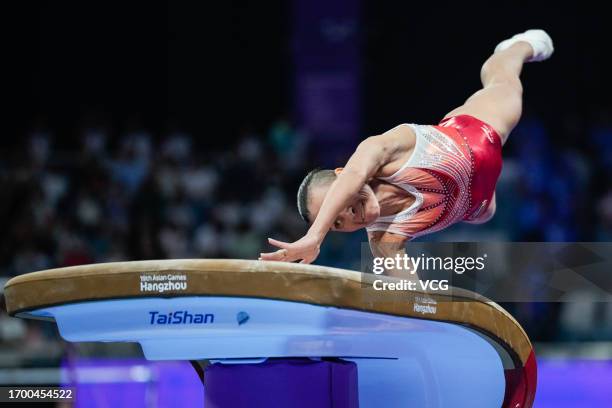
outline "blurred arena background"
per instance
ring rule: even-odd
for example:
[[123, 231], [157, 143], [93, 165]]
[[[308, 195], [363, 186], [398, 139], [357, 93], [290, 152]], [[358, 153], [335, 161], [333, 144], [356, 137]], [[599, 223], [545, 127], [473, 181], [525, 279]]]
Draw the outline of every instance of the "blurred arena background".
[[[4, 99], [8, 103], [0, 149], [0, 218], [3, 230], [0, 240], [0, 274], [4, 279], [35, 270], [88, 263], [146, 259], [220, 257], [255, 259], [267, 247], [266, 237], [294, 240], [306, 229], [295, 209], [295, 192], [304, 174], [314, 166], [340, 166], [360, 140], [404, 122], [435, 123], [479, 88], [479, 67], [500, 40], [530, 27], [544, 27], [555, 40], [556, 52], [550, 61], [524, 68], [525, 114], [504, 151], [504, 168], [498, 190], [498, 212], [492, 222], [481, 226], [457, 226], [430, 239], [452, 241], [612, 241], [612, 60], [608, 53], [612, 29], [603, 12], [580, 1], [570, 5], [519, 2], [477, 6], [343, 0], [338, 2], [295, 0], [260, 2], [108, 4], [43, 2], [11, 5], [3, 14]], [[589, 302], [588, 294], [574, 302], [504, 304], [529, 333], [540, 359], [540, 382], [535, 407], [605, 406], [594, 403], [612, 397], [602, 384], [612, 382], [612, 304]], [[138, 360], [140, 350], [130, 345], [72, 345], [61, 341], [53, 325], [10, 318], [0, 309], [0, 384], [55, 384], [62, 381], [60, 366], [70, 364], [70, 356]], [[365, 234], [331, 234], [317, 263], [359, 270], [359, 248]], [[559, 397], [569, 381], [577, 391], [573, 401]]]

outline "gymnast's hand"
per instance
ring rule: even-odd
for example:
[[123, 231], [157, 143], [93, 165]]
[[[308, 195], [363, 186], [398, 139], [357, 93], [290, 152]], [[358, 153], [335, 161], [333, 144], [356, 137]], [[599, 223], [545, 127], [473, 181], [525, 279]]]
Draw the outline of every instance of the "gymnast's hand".
[[308, 234], [293, 243], [288, 243], [269, 238], [268, 237], [268, 242], [272, 245], [281, 249], [274, 252], [260, 254], [260, 260], [282, 261], [293, 262], [298, 260], [302, 263], [310, 264], [318, 257], [322, 240], [318, 237], [312, 234]]

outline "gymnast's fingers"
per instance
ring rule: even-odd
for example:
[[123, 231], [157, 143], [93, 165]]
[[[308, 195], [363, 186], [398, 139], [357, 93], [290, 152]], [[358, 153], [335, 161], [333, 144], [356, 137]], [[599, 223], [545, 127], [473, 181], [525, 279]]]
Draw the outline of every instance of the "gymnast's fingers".
[[273, 245], [279, 248], [287, 249], [287, 248], [292, 244], [281, 241], [276, 240], [272, 238], [268, 238], [268, 242], [272, 245]]
[[280, 250], [273, 252], [265, 253], [261, 253], [259, 259], [262, 260], [285, 261], [293, 261], [297, 259], [290, 257], [288, 252], [287, 249], [280, 249]]
[[273, 261], [278, 260], [282, 260], [282, 256], [277, 251], [275, 252], [265, 253], [261, 253], [259, 259], [262, 260], [271, 260]]

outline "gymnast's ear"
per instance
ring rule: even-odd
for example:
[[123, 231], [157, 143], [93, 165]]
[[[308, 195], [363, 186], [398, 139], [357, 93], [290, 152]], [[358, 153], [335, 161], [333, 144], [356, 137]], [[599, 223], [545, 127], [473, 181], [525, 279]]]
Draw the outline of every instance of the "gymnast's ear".
[[339, 168], [335, 168], [334, 171], [334, 172], [336, 175], [337, 176], [342, 172], [343, 168], [344, 167], [337, 167]]

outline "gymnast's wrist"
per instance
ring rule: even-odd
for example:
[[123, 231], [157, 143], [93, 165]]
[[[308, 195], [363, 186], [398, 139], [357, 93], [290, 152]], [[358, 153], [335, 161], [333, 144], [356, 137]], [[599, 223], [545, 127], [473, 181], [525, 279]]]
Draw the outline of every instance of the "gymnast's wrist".
[[324, 231], [318, 228], [310, 228], [307, 233], [306, 235], [310, 237], [320, 243], [323, 241], [328, 231], [328, 230]]

